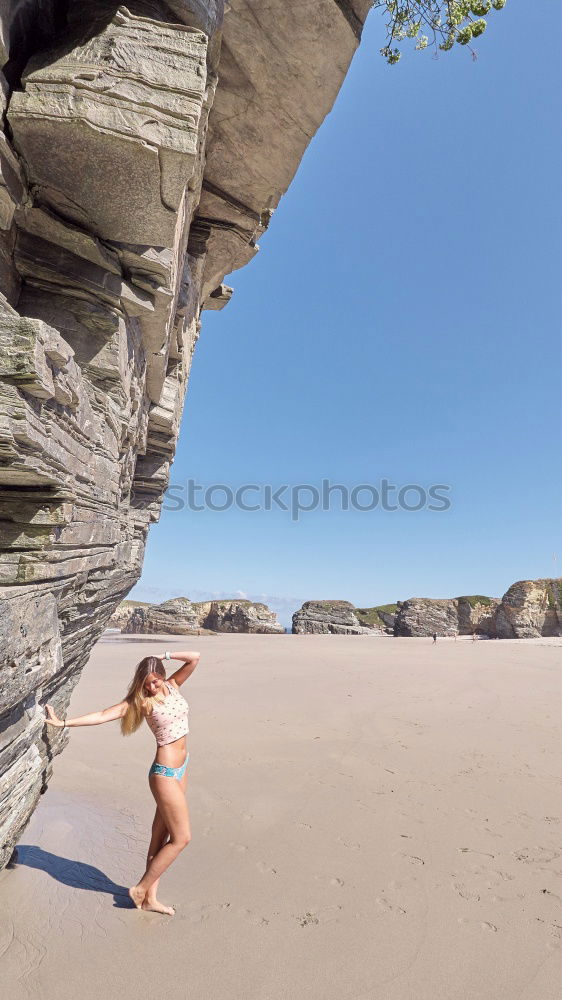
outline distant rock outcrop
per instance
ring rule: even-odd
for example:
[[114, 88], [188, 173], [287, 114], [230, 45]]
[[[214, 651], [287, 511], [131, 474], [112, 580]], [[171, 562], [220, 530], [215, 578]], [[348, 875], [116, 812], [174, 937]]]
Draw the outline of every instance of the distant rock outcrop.
[[520, 581], [513, 584], [503, 597], [497, 612], [495, 623], [497, 638], [534, 638], [544, 636], [562, 636], [562, 578]]
[[156, 605], [146, 604], [133, 606], [122, 625], [122, 632], [130, 634], [212, 634], [218, 632], [234, 632], [260, 634], [271, 633], [284, 633], [284, 628], [278, 621], [275, 613], [269, 610], [265, 604], [244, 600], [197, 602], [191, 602], [187, 597], [177, 597]]
[[211, 602], [210, 607], [205, 619], [205, 626], [217, 632], [240, 632], [257, 634], [280, 633], [286, 632], [283, 626], [277, 619], [277, 615], [264, 604], [247, 601], [236, 600], [231, 602], [227, 601]]
[[393, 635], [398, 608], [398, 604], [387, 604], [389, 605], [376, 606], [368, 608], [355, 608], [355, 612], [360, 624], [373, 630], [381, 630], [383, 633]]
[[436, 634], [440, 636], [469, 634], [476, 633], [491, 636], [495, 634], [494, 620], [499, 601], [482, 595], [477, 595], [448, 599], [412, 598], [403, 602], [398, 602], [398, 610], [395, 622], [394, 632], [395, 636], [418, 637]]
[[302, 606], [292, 617], [292, 633], [297, 634], [317, 634], [328, 633], [335, 634], [360, 634], [377, 633], [382, 634], [382, 626], [362, 625], [357, 617], [356, 610], [350, 602], [339, 600], [322, 600], [318, 601], [307, 601]]
[[196, 608], [188, 598], [178, 597], [156, 605], [148, 604], [135, 607], [122, 627], [122, 632], [128, 634], [197, 634], [202, 627]]
[[108, 629], [117, 628], [121, 630], [136, 609], [150, 607], [149, 602], [137, 602], [129, 600], [124, 600], [118, 605], [108, 622], [106, 628]]
[[393, 604], [357, 609], [349, 602], [341, 600], [321, 601], [307, 601], [293, 616], [293, 633], [384, 634], [405, 637], [468, 635], [474, 634], [491, 638], [528, 638], [562, 636], [562, 578], [520, 581], [512, 585], [501, 599], [478, 595], [466, 595], [449, 599], [413, 598]]

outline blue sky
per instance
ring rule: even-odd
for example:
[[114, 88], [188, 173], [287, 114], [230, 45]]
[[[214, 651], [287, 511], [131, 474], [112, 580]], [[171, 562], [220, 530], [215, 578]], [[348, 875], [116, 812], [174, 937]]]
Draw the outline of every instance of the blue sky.
[[320, 485], [322, 480], [348, 485], [449, 485], [449, 510], [392, 511], [327, 509], [303, 512], [296, 521], [284, 510], [165, 510], [149, 534], [142, 577], [127, 597], [157, 602], [179, 595], [196, 600], [243, 595], [269, 604], [285, 623], [305, 599], [341, 598], [365, 607], [415, 596], [446, 597], [475, 592], [499, 597], [515, 580], [562, 574], [560, 427], [560, 260], [562, 147], [559, 126], [559, 31], [537, 27], [553, 25], [552, 3], [535, 0], [531, 24], [528, 2], [509, 0], [504, 11], [489, 17], [488, 31], [476, 42], [477, 62], [461, 47], [438, 58], [408, 48], [397, 66], [389, 67], [379, 54], [385, 32], [380, 14], [370, 13], [360, 47], [334, 107], [313, 140], [250, 265], [226, 279], [235, 289], [231, 303], [220, 313], [204, 312], [170, 483], [185, 488], [188, 479], [203, 485]]

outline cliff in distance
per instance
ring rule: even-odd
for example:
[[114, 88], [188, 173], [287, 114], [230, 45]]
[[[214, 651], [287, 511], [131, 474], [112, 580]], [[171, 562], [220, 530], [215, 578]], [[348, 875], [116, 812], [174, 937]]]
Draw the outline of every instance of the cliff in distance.
[[406, 637], [425, 636], [479, 635], [490, 638], [532, 638], [562, 635], [562, 579], [540, 579], [532, 581], [520, 581], [511, 586], [501, 600], [480, 595], [464, 596], [451, 599], [413, 598], [390, 605], [359, 609], [344, 601], [308, 601], [293, 615], [293, 633], [309, 632], [367, 634], [383, 634]]
[[259, 634], [284, 633], [284, 628], [278, 620], [274, 612], [270, 611], [265, 604], [240, 599], [202, 602], [192, 602], [187, 598], [179, 597], [154, 605], [144, 603], [136, 605], [132, 602], [126, 602], [117, 609], [109, 624], [118, 626], [125, 634], [211, 634], [225, 632], [235, 632]]
[[149, 527], [158, 520], [175, 452], [191, 364], [204, 309], [222, 309], [232, 293], [223, 278], [252, 260], [272, 214], [291, 181], [305, 149], [334, 102], [358, 43], [371, 0], [321, 0], [300, 4], [271, 0], [129, 0], [126, 5], [102, 0], [8, 0], [0, 6], [0, 367], [0, 867], [6, 863], [52, 773], [53, 759], [68, 741], [68, 733], [44, 726], [44, 705], [48, 700], [62, 716], [92, 648], [117, 607], [140, 577]]
[[297, 634], [352, 634], [357, 635], [378, 632], [383, 635], [383, 628], [373, 624], [364, 624], [360, 621], [357, 611], [351, 603], [343, 600], [306, 601], [298, 612], [294, 613], [292, 620], [292, 633]]

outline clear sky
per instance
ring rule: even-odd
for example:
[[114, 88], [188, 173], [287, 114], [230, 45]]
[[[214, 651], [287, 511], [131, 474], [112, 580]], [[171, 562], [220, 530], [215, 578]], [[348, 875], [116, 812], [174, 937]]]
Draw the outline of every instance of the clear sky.
[[365, 607], [415, 596], [448, 597], [474, 593], [500, 596], [515, 580], [562, 574], [560, 427], [561, 204], [562, 146], [560, 135], [559, 13], [545, 0], [509, 0], [504, 11], [489, 16], [487, 32], [476, 41], [477, 61], [461, 46], [433, 60], [431, 53], [406, 50], [399, 65], [389, 67], [379, 54], [385, 28], [378, 12], [370, 13], [360, 46], [334, 108], [313, 140], [250, 265], [226, 279], [235, 289], [231, 303], [220, 313], [204, 312], [170, 484], [185, 488], [189, 479], [202, 486], [256, 484], [262, 492], [246, 495], [250, 504], [263, 497], [264, 484], [321, 486], [322, 480], [348, 485], [448, 484], [450, 508], [436, 511], [341, 510], [336, 496], [330, 509], [302, 512], [297, 520], [284, 510], [165, 510], [149, 534], [142, 577], [127, 597], [157, 602], [180, 595], [196, 600], [237, 596], [268, 602], [286, 626], [303, 600], [337, 598]]

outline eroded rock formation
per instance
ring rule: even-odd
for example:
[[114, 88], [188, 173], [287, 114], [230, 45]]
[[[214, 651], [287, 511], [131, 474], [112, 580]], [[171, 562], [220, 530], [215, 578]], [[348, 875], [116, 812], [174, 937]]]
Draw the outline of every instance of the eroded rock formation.
[[435, 634], [441, 636], [481, 634], [491, 636], [495, 635], [495, 614], [499, 604], [498, 600], [482, 596], [436, 599], [414, 598], [399, 603], [394, 630], [395, 636], [429, 636]]
[[133, 613], [138, 609], [147, 608], [151, 606], [149, 602], [136, 602], [132, 600], [125, 600], [120, 603], [114, 611], [107, 623], [107, 629], [117, 629], [121, 630], [125, 625]]
[[157, 605], [146, 604], [133, 606], [119, 615], [120, 626], [123, 633], [174, 634], [211, 634], [221, 632], [238, 632], [259, 634], [284, 633], [284, 628], [278, 621], [275, 613], [269, 610], [265, 604], [252, 602], [247, 600], [192, 602], [187, 598], [174, 598]]
[[495, 619], [496, 634], [498, 638], [537, 638], [543, 636], [562, 636], [562, 578], [520, 581], [512, 585], [503, 597]]
[[361, 625], [353, 605], [349, 602], [341, 600], [321, 600], [319, 601], [307, 601], [302, 606], [292, 617], [292, 633], [297, 634], [350, 634], [357, 635], [378, 632], [382, 633], [382, 628]]
[[205, 627], [217, 632], [243, 632], [256, 634], [285, 633], [283, 625], [277, 620], [277, 616], [264, 603], [237, 600], [232, 602], [226, 601], [208, 602], [208, 611], [202, 606], [201, 610]]
[[368, 608], [355, 608], [355, 613], [360, 624], [366, 627], [377, 630], [390, 635], [394, 634], [395, 623], [398, 607], [397, 603], [388, 605], [376, 606]]
[[63, 714], [91, 649], [119, 603], [140, 576], [147, 533], [159, 515], [176, 446], [186, 388], [203, 308], [222, 308], [232, 292], [222, 279], [250, 259], [312, 136], [331, 107], [358, 43], [370, 0], [317, 0], [304, 4], [286, 4], [281, 0], [232, 0], [224, 16], [222, 0], [134, 0], [122, 5], [101, 0], [13, 0], [0, 6], [1, 90], [5, 125], [0, 137], [0, 513], [0, 867], [6, 862], [52, 772], [52, 759], [69, 737], [45, 726], [43, 705], [49, 701]]
[[512, 585], [501, 600], [480, 595], [463, 596], [451, 599], [413, 598], [395, 604], [364, 608], [356, 608], [347, 601], [306, 601], [293, 618], [293, 632], [341, 633], [360, 634], [364, 633], [387, 634], [404, 637], [475, 635], [491, 638], [529, 638], [562, 636], [562, 579], [541, 579], [533, 581], [521, 581]]

